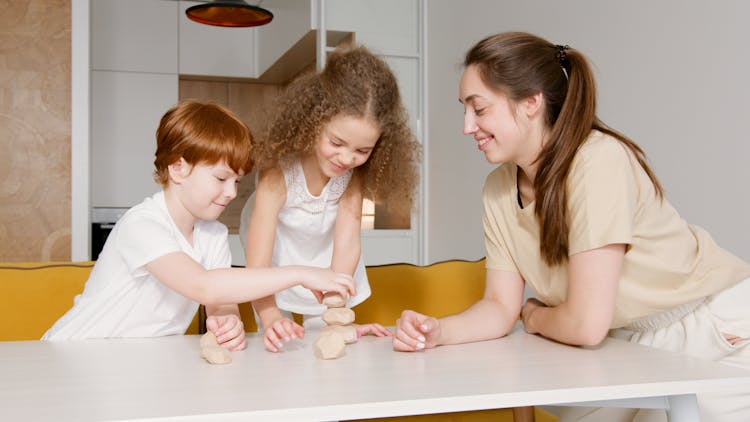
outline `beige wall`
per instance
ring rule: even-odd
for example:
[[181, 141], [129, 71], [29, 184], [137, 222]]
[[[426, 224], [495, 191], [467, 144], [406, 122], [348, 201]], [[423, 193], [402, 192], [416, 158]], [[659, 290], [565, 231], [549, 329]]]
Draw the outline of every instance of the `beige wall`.
[[70, 260], [70, 132], [71, 6], [69, 0], [0, 0], [0, 261]]

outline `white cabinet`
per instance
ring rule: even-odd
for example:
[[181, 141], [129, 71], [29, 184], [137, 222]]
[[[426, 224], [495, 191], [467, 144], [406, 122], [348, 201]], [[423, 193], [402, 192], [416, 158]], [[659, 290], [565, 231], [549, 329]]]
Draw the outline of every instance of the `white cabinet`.
[[91, 206], [96, 207], [132, 207], [160, 188], [152, 179], [155, 147], [155, 131], [164, 112], [178, 101], [178, 2], [170, 0], [91, 0], [91, 135], [90, 142]]
[[405, 107], [409, 115], [409, 121], [412, 131], [417, 134], [418, 126], [417, 121], [420, 115], [419, 102], [419, 83], [420, 79], [419, 72], [419, 59], [417, 58], [390, 56], [383, 56], [383, 58], [389, 66], [398, 80], [400, 94]]
[[417, 56], [418, 52], [419, 10], [417, 0], [325, 0], [325, 25], [328, 30], [355, 32], [357, 42], [366, 45], [377, 54]]
[[[267, 0], [261, 5], [275, 14], [272, 22], [258, 28], [257, 71], [262, 74], [271, 67], [299, 41], [314, 28], [314, 20], [312, 4], [314, 0]], [[314, 57], [314, 45], [313, 45], [312, 57]]]
[[178, 3], [170, 0], [91, 0], [91, 65], [93, 70], [111, 70], [136, 72], [177, 73], [178, 11]]
[[194, 75], [224, 77], [254, 78], [258, 76], [255, 60], [257, 28], [221, 27], [202, 24], [190, 20], [185, 14], [185, 9], [203, 2], [179, 1], [179, 73], [183, 75]]
[[156, 146], [155, 133], [160, 119], [166, 110], [178, 101], [178, 75], [147, 73], [104, 71], [93, 71], [91, 81], [91, 206], [96, 207], [131, 207], [141, 202], [144, 198], [160, 189], [153, 179], [153, 163]]

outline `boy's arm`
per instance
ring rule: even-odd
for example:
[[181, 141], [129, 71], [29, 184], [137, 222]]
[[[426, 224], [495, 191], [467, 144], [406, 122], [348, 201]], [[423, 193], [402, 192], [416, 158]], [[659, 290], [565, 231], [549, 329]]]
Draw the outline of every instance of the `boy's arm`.
[[208, 270], [185, 253], [180, 251], [166, 254], [145, 265], [146, 270], [171, 289], [190, 299], [208, 306], [241, 303], [271, 295], [278, 291], [300, 284], [309, 289], [321, 299], [324, 291], [334, 291], [347, 297], [355, 293], [354, 284], [350, 276], [335, 273], [328, 269], [300, 266], [289, 266], [269, 268], [220, 268]]
[[361, 255], [361, 214], [363, 200], [361, 184], [361, 180], [356, 171], [340, 200], [334, 229], [333, 242], [333, 254], [331, 264], [331, 269], [336, 272], [352, 275], [356, 268]]
[[[219, 345], [233, 351], [244, 350], [246, 347], [246, 337], [245, 328], [240, 313], [238, 305], [234, 304], [229, 304], [225, 305], [211, 305], [205, 306], [206, 316], [205, 324], [207, 331], [211, 332], [215, 335], [216, 341]], [[221, 247], [212, 256], [206, 263], [207, 268], [226, 268], [231, 266], [232, 258], [228, 240], [225, 234]]]

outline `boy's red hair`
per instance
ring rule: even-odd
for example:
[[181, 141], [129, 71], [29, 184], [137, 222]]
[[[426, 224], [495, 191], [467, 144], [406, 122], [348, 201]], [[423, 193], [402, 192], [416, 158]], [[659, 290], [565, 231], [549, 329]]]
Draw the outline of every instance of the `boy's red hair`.
[[202, 163], [213, 164], [224, 162], [238, 174], [246, 174], [252, 169], [252, 162], [250, 158], [252, 135], [248, 127], [232, 111], [221, 105], [211, 102], [204, 102], [193, 100], [187, 100], [179, 103], [164, 114], [156, 132], [157, 148], [154, 162], [155, 168], [154, 179], [163, 186], [167, 185], [169, 179], [168, 166], [183, 157], [188, 164], [193, 165]]

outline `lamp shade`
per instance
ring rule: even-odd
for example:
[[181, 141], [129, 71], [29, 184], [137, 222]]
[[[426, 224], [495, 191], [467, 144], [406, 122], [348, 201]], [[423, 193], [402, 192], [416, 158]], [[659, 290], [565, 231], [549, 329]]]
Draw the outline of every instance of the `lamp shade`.
[[186, 11], [187, 17], [193, 21], [214, 26], [229, 27], [250, 27], [263, 25], [269, 23], [273, 18], [273, 14], [269, 11], [260, 7], [247, 4], [244, 0], [216, 0], [189, 7]]

